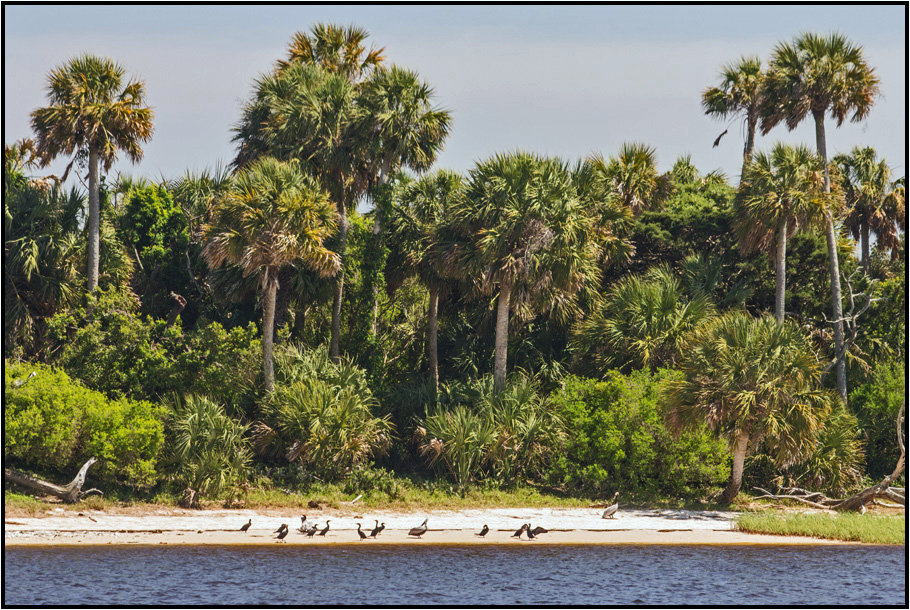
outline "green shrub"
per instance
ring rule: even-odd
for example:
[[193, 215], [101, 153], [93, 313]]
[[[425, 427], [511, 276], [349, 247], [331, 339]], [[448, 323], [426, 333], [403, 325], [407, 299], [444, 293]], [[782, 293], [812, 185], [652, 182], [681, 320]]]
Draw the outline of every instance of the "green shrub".
[[729, 455], [724, 443], [714, 438], [707, 429], [672, 436], [664, 422], [664, 412], [659, 402], [661, 382], [674, 373], [665, 370], [652, 375], [645, 371], [638, 371], [626, 376], [612, 372], [603, 381], [569, 376], [563, 389], [555, 393], [552, 398], [557, 413], [565, 422], [568, 435], [550, 474], [553, 482], [573, 491], [586, 493], [596, 497], [605, 497], [617, 489], [626, 493], [661, 494], [679, 497], [692, 497], [724, 482], [729, 473]]
[[248, 427], [241, 424], [226, 414], [221, 406], [204, 397], [188, 395], [183, 398], [173, 397], [169, 400], [168, 453], [169, 465], [174, 478], [180, 485], [193, 489], [201, 496], [214, 498], [231, 489], [246, 475], [251, 459], [247, 441], [244, 437]]
[[906, 391], [906, 370], [904, 361], [892, 361], [878, 364], [874, 368], [871, 382], [859, 386], [851, 393], [849, 404], [851, 409], [856, 415], [865, 441], [866, 467], [868, 474], [875, 479], [879, 480], [892, 472], [900, 456], [900, 451], [896, 437], [896, 417]]
[[[163, 410], [151, 403], [126, 399], [111, 400], [71, 379], [62, 371], [44, 365], [27, 363], [12, 364], [6, 361], [4, 378], [4, 425], [5, 431], [4, 456], [31, 467], [70, 474], [91, 456], [97, 457], [100, 463], [91, 474], [108, 483], [121, 483], [136, 487], [149, 487], [157, 481], [157, 458], [164, 443]], [[37, 374], [19, 388], [12, 386], [13, 379], [24, 379], [33, 371]]]

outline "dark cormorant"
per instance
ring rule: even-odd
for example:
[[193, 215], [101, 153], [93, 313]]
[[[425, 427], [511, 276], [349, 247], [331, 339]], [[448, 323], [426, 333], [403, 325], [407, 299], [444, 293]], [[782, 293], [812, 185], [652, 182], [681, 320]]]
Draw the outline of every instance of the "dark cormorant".
[[528, 536], [528, 540], [532, 540], [536, 537], [530, 527], [531, 523], [527, 523], [525, 527], [525, 530]]
[[612, 499], [611, 503], [602, 514], [602, 518], [613, 518], [619, 507], [617, 499], [619, 494], [618, 490]]
[[423, 523], [419, 526], [411, 529], [408, 534], [410, 536], [415, 536], [419, 539], [422, 535], [426, 533], [427, 529], [427, 525], [428, 519], [425, 519]]
[[516, 537], [520, 539], [521, 538], [521, 534], [527, 529], [527, 524], [523, 524], [511, 537]]
[[536, 536], [543, 533], [548, 533], [548, 530], [540, 526], [539, 526], [530, 531], [534, 536]]
[[477, 534], [475, 535], [482, 537], [484, 537], [489, 531], [487, 524], [484, 524], [484, 525], [481, 531]]
[[366, 539], [367, 538], [367, 534], [366, 533], [362, 531], [360, 522], [359, 524], [358, 522], [358, 528], [357, 532], [359, 536], [360, 540]]
[[287, 529], [289, 529], [288, 528], [287, 524], [282, 524], [274, 533], [279, 534], [283, 531]]
[[316, 533], [318, 529], [318, 524], [314, 523], [314, 524], [306, 533], [308, 537], [313, 537]]
[[251, 526], [252, 520], [251, 519], [239, 529], [241, 530], [239, 531], [246, 532]]
[[285, 523], [280, 529], [280, 533], [278, 533], [277, 540], [281, 541], [282, 540], [288, 535], [289, 531], [289, 529]]
[[380, 526], [378, 521], [377, 519], [377, 526], [371, 531], [370, 536], [372, 538], [376, 538], [385, 528], [385, 526], [384, 521]]
[[330, 525], [329, 524], [330, 520], [327, 520], [325, 528], [320, 531], [319, 532], [318, 536], [325, 536], [329, 530], [330, 529]]

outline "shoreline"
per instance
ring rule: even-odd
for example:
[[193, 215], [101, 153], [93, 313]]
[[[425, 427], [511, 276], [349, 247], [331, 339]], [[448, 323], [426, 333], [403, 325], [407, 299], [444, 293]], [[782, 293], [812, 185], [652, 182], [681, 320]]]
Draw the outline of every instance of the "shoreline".
[[[74, 513], [57, 509], [42, 517], [7, 517], [4, 521], [4, 547], [117, 545], [122, 546], [260, 546], [264, 545], [325, 546], [353, 545], [357, 546], [422, 544], [463, 546], [504, 545], [837, 545], [861, 543], [817, 538], [746, 533], [733, 529], [733, 513], [710, 511], [661, 510], [620, 510], [615, 519], [601, 519], [599, 509], [581, 508], [508, 508], [449, 511], [406, 511], [370, 510], [365, 507], [345, 507], [341, 509], [309, 510], [308, 524], [332, 522], [327, 536], [308, 537], [298, 531], [301, 515], [289, 515], [287, 510], [188, 510], [178, 509], [140, 513], [96, 511]], [[545, 527], [550, 531], [532, 540], [511, 538], [515, 531], [527, 522]], [[368, 534], [377, 521], [387, 526], [377, 539], [360, 540], [356, 530], [358, 522]], [[429, 531], [420, 539], [408, 536], [408, 531], [424, 519], [428, 519]], [[291, 530], [284, 540], [277, 540], [275, 531], [284, 522]], [[487, 523], [491, 531], [483, 538], [475, 534]], [[238, 528], [249, 520], [254, 523], [247, 533]]]

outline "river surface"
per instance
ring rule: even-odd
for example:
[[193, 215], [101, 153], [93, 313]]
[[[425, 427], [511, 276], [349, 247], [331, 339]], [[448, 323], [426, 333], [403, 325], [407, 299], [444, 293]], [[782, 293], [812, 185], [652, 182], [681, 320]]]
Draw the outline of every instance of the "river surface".
[[471, 604], [670, 605], [690, 604], [711, 605], [906, 605], [906, 550], [904, 546], [566, 546], [509, 548], [494, 545], [480, 547], [371, 545], [368, 549], [352, 547], [91, 547], [12, 547], [4, 549], [4, 604], [117, 605], [279, 604], [308, 605], [336, 604], [435, 605]]

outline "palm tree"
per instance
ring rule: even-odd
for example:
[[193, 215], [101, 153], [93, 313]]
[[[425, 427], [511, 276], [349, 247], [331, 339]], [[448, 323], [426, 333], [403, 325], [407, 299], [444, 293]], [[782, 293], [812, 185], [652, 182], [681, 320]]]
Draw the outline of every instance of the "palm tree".
[[428, 354], [431, 379], [434, 391], [438, 391], [439, 383], [437, 344], [437, 317], [440, 298], [446, 289], [447, 281], [445, 266], [439, 247], [446, 225], [451, 222], [452, 211], [464, 191], [464, 180], [460, 174], [445, 170], [439, 170], [400, 187], [397, 204], [390, 209], [389, 226], [392, 248], [387, 273], [396, 285], [407, 275], [417, 275], [429, 291], [429, 302], [427, 327]]
[[897, 258], [900, 247], [897, 226], [906, 227], [905, 188], [893, 180], [892, 171], [884, 159], [879, 160], [873, 147], [855, 147], [849, 155], [837, 155], [833, 161], [838, 167], [847, 207], [845, 225], [861, 243], [862, 268], [869, 275], [870, 246], [869, 242], [870, 230], [876, 233], [878, 246], [884, 251], [890, 251], [893, 258]]
[[384, 48], [366, 50], [363, 44], [369, 34], [366, 30], [355, 25], [342, 26], [326, 23], [316, 23], [308, 33], [300, 32], [295, 33], [288, 48], [288, 61], [278, 61], [278, 69], [282, 70], [292, 64], [317, 65], [329, 72], [340, 75], [352, 83], [359, 82], [373, 70], [381, 66], [386, 58], [382, 55]]
[[642, 276], [630, 276], [619, 281], [613, 288], [601, 307], [590, 316], [576, 325], [572, 332], [570, 343], [574, 352], [584, 356], [584, 367], [603, 375], [611, 368], [624, 367], [655, 369], [662, 366], [672, 367], [681, 354], [684, 340], [691, 331], [708, 321], [717, 311], [707, 294], [687, 296], [679, 279], [666, 266], [652, 269]]
[[282, 267], [294, 261], [299, 261], [326, 277], [335, 273], [340, 267], [338, 256], [324, 247], [323, 242], [336, 229], [335, 212], [328, 199], [315, 181], [301, 173], [296, 163], [284, 163], [271, 158], [263, 158], [235, 176], [232, 188], [216, 205], [212, 222], [203, 228], [206, 243], [203, 254], [210, 267], [216, 268], [227, 262], [239, 265], [245, 275], [258, 274], [263, 296], [263, 367], [266, 391], [274, 389], [273, 344], [275, 298], [278, 287], [278, 273]]
[[804, 145], [788, 146], [778, 142], [770, 153], [759, 152], [753, 160], [746, 164], [740, 188], [740, 196], [735, 199], [734, 210], [740, 246], [744, 253], [757, 250], [773, 250], [776, 277], [775, 317], [782, 322], [785, 314], [786, 263], [787, 240], [797, 231], [817, 222], [827, 208], [826, 201], [829, 197], [824, 188], [824, 167], [820, 159]]
[[144, 105], [145, 83], [140, 80], [132, 80], [123, 85], [124, 68], [109, 59], [85, 54], [75, 58], [56, 68], [48, 75], [48, 95], [50, 106], [37, 109], [31, 114], [31, 126], [36, 135], [36, 151], [45, 167], [61, 154], [72, 155], [75, 151], [78, 159], [87, 154], [89, 171], [89, 188], [87, 288], [91, 292], [98, 286], [100, 249], [100, 228], [99, 163], [103, 163], [104, 171], [109, 171], [119, 151], [123, 151], [132, 162], [137, 163], [143, 154], [140, 144], [151, 139], [154, 115], [152, 110]]
[[[811, 113], [815, 124], [817, 152], [825, 165], [825, 191], [831, 191], [824, 121], [826, 113], [830, 113], [840, 127], [849, 116], [851, 122], [860, 122], [866, 119], [879, 93], [879, 80], [873, 68], [867, 64], [862, 47], [851, 43], [845, 36], [836, 33], [826, 36], [805, 32], [791, 43], [779, 43], [775, 48], [766, 78], [766, 94], [761, 111], [761, 129], [764, 134], [783, 121], [789, 130], [793, 130]], [[825, 217], [826, 236], [830, 267], [837, 378], [837, 388], [842, 400], [846, 402], [847, 393], [841, 285], [833, 211], [829, 210]]]
[[471, 281], [484, 293], [498, 291], [495, 338], [494, 389], [499, 391], [505, 388], [509, 315], [512, 309], [527, 316], [533, 311], [554, 310], [557, 315], [568, 318], [578, 312], [574, 296], [586, 284], [599, 278], [598, 262], [601, 254], [591, 216], [577, 195], [570, 172], [560, 160], [517, 152], [498, 155], [475, 166], [471, 173], [465, 197], [460, 199], [454, 211], [456, 231], [460, 238], [447, 249], [446, 262], [449, 269]]
[[715, 319], [692, 334], [679, 366], [683, 377], [668, 381], [669, 422], [675, 429], [703, 424], [729, 440], [733, 453], [731, 478], [722, 496], [722, 502], [731, 503], [741, 488], [744, 460], [747, 451], [763, 440], [779, 466], [786, 466], [809, 454], [831, 408], [833, 395], [819, 386], [822, 367], [808, 337], [789, 321], [781, 323], [771, 316], [756, 318], [739, 311], [733, 311]]
[[337, 251], [342, 267], [336, 276], [331, 329], [331, 356], [337, 361], [340, 356], [340, 326], [344, 279], [344, 265], [349, 227], [348, 210], [365, 193], [374, 173], [367, 149], [368, 141], [361, 132], [361, 110], [357, 104], [357, 90], [345, 77], [327, 72], [322, 67], [291, 64], [281, 71], [259, 77], [252, 100], [246, 104], [241, 121], [234, 129], [238, 150], [233, 165], [243, 167], [261, 156], [268, 155], [287, 160], [295, 159], [327, 189], [337, 211], [338, 235]]
[[637, 217], [646, 209], [658, 208], [670, 195], [672, 185], [668, 177], [658, 172], [656, 150], [641, 143], [626, 143], [621, 146], [619, 155], [606, 160], [599, 154], [593, 155], [588, 159], [600, 177], [625, 206]]
[[761, 60], [757, 57], [744, 57], [735, 62], [723, 66], [720, 73], [722, 83], [717, 87], [709, 87], [702, 93], [702, 105], [705, 113], [716, 118], [725, 119], [730, 116], [743, 115], [746, 138], [743, 155], [743, 175], [745, 175], [746, 165], [751, 159], [755, 141], [755, 132], [758, 125], [760, 107], [762, 102], [764, 74], [762, 70]]
[[[433, 88], [420, 80], [416, 72], [393, 65], [389, 68], [377, 68], [364, 84], [359, 104], [363, 111], [361, 132], [368, 139], [371, 156], [379, 162], [378, 186], [373, 191], [374, 211], [374, 238], [378, 244], [383, 218], [390, 203], [390, 191], [386, 187], [393, 172], [404, 166], [418, 172], [427, 171], [435, 161], [450, 130], [451, 117], [449, 112], [432, 106]], [[375, 337], [378, 312], [378, 282], [373, 282], [372, 332]], [[382, 260], [375, 260], [374, 266], [380, 274]]]

